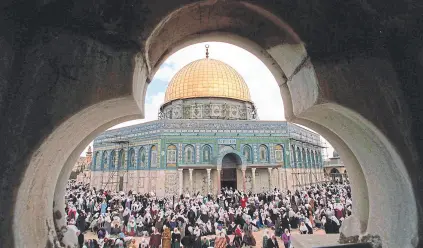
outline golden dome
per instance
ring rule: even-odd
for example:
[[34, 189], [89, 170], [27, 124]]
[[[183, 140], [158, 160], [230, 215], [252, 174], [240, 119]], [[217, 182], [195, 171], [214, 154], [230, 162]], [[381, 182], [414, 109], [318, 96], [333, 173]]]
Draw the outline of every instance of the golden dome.
[[251, 102], [249, 90], [241, 75], [230, 66], [220, 61], [212, 59], [207, 58], [194, 61], [182, 68], [171, 80], [165, 94], [165, 103], [178, 99], [182, 99], [202, 97], [207, 97], [228, 98]]

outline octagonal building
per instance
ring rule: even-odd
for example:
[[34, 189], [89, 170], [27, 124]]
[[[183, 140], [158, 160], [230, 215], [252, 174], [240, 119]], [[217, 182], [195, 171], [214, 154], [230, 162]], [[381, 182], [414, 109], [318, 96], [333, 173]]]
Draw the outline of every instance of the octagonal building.
[[182, 68], [171, 80], [165, 94], [165, 100], [159, 111], [159, 120], [122, 128], [106, 131], [94, 140], [93, 158], [89, 178], [91, 186], [111, 190], [145, 192], [154, 192], [159, 196], [170, 196], [185, 193], [215, 194], [223, 187], [230, 187], [247, 192], [251, 191], [255, 193], [262, 192], [275, 188], [293, 189], [324, 180], [322, 165], [322, 148], [319, 135], [297, 125], [283, 121], [260, 121], [247, 85], [241, 75], [230, 66], [218, 60], [207, 57], [194, 61]]

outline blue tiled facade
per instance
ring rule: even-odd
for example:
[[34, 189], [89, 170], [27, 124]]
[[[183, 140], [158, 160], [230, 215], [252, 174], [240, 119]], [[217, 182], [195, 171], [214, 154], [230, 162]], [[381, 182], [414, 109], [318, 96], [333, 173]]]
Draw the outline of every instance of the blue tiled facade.
[[95, 138], [94, 143], [93, 159], [91, 167], [91, 171], [170, 170], [187, 167], [210, 168], [221, 166], [225, 149], [240, 156], [245, 167], [254, 167], [313, 168], [322, 168], [322, 148], [320, 144], [320, 136], [315, 133], [294, 124], [282, 121], [234, 120], [186, 120], [164, 119], [108, 131]]

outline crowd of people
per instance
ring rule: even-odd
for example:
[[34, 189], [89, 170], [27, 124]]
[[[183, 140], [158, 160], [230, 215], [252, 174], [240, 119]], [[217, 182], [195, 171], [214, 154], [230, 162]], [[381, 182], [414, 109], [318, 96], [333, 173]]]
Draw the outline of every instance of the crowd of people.
[[[229, 188], [223, 188], [219, 195], [210, 195], [203, 196], [198, 193], [194, 195], [185, 194], [178, 197], [166, 198], [156, 197], [154, 193], [142, 194], [132, 191], [126, 192], [112, 192], [70, 182], [67, 189], [65, 211], [66, 209], [68, 225], [75, 225], [78, 230], [78, 240], [80, 247], [92, 248], [103, 247], [156, 248], [177, 248], [182, 247], [205, 248], [209, 247], [224, 248], [229, 247], [238, 248], [243, 246], [252, 247], [257, 245], [253, 233], [264, 228], [263, 234], [262, 247], [267, 248], [279, 247], [276, 237], [280, 237], [285, 247], [290, 247], [291, 239], [290, 233], [293, 229], [297, 230], [302, 234], [313, 234], [313, 230], [324, 229], [326, 233], [338, 233], [341, 224], [345, 217], [351, 215], [352, 202], [350, 185], [346, 183], [333, 183], [308, 186], [294, 192], [275, 189], [271, 191], [258, 194], [243, 192]], [[96, 238], [86, 239], [84, 233], [91, 232], [96, 234]], [[137, 247], [134, 237], [140, 237]]]

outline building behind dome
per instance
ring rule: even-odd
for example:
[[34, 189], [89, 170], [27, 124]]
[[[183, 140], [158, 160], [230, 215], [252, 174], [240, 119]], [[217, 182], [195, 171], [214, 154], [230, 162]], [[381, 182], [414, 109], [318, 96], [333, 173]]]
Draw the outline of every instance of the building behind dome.
[[323, 166], [324, 172], [326, 178], [330, 178], [330, 180], [335, 181], [342, 182], [348, 179], [348, 176], [347, 171], [344, 164], [336, 150], [334, 150], [331, 158], [329, 158], [323, 162]]
[[97, 137], [94, 141], [93, 161], [91, 168], [91, 186], [111, 190], [145, 192], [154, 192], [159, 196], [169, 196], [185, 193], [218, 193], [222, 187], [230, 187], [245, 191], [262, 192], [276, 187], [291, 189], [323, 181], [322, 156], [322, 148], [319, 135], [296, 125], [282, 121], [259, 121], [248, 87], [241, 76], [230, 66], [220, 61], [207, 58], [195, 61], [182, 68], [172, 79], [166, 91], [165, 100], [159, 111], [159, 120], [108, 131]]

